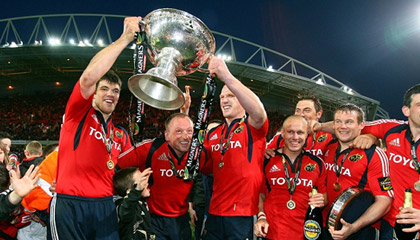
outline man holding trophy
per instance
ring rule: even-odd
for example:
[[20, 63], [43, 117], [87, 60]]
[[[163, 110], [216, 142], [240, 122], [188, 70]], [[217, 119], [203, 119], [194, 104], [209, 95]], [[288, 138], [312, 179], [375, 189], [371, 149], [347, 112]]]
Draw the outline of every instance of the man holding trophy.
[[124, 29], [120, 38], [99, 52], [94, 56], [76, 84], [68, 101], [65, 112], [66, 119], [62, 127], [60, 135], [57, 171], [57, 177], [56, 194], [51, 201], [51, 215], [50, 219], [52, 239], [118, 239], [118, 230], [117, 217], [113, 200], [113, 185], [112, 181], [119, 154], [132, 146], [128, 136], [124, 130], [117, 127], [113, 122], [111, 116], [118, 102], [122, 83], [116, 73], [110, 69], [120, 54], [134, 39], [135, 33], [140, 31], [139, 24], [140, 17], [129, 17], [124, 20]]
[[222, 89], [220, 96], [220, 106], [226, 122], [213, 129], [207, 134], [204, 145], [210, 157], [205, 173], [212, 172], [214, 177], [213, 194], [210, 202], [209, 215], [204, 232], [204, 239], [253, 239], [253, 216], [258, 213], [259, 190], [262, 183], [263, 175], [262, 171], [268, 124], [267, 116], [263, 104], [255, 94], [230, 73], [224, 61], [217, 57], [213, 57], [209, 64], [209, 70], [212, 75], [216, 75], [225, 85]]

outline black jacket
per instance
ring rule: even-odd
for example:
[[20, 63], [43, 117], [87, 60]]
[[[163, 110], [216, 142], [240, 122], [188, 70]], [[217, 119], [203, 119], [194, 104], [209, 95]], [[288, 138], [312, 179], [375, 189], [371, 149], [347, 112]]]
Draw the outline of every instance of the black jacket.
[[9, 189], [1, 193], [0, 194], [0, 221], [8, 220], [10, 218], [10, 214], [21, 204], [19, 202], [16, 206], [9, 202], [8, 195], [13, 191]]
[[141, 196], [142, 191], [136, 190], [134, 186], [124, 198], [120, 198], [116, 200], [116, 207], [118, 216], [119, 234], [121, 240], [145, 240], [154, 239], [154, 236], [151, 236], [151, 218], [145, 200]]
[[32, 164], [36, 167], [36, 166], [40, 165], [40, 164], [44, 159], [44, 157], [35, 157], [33, 158], [25, 159], [19, 164], [19, 168], [21, 176], [24, 176], [26, 172]]

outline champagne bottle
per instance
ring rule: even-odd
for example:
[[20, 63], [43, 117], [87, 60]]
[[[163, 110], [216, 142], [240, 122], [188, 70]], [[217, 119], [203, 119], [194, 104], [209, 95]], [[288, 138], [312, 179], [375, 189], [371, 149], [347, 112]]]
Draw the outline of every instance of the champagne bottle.
[[[417, 233], [418, 232], [410, 232], [410, 233], [401, 231], [404, 228], [410, 228], [414, 226], [414, 224], [402, 224], [395, 222], [394, 231], [397, 238], [397, 239], [402, 240], [410, 240], [414, 239]], [[412, 189], [408, 188], [405, 190], [405, 194], [403, 208], [413, 207], [412, 206]]]
[[[312, 240], [321, 239], [322, 217], [322, 212], [320, 208], [315, 207], [311, 205], [309, 205], [305, 218], [304, 229], [304, 239], [307, 240]], [[317, 188], [315, 185], [312, 189], [312, 195], [314, 195], [318, 193]]]

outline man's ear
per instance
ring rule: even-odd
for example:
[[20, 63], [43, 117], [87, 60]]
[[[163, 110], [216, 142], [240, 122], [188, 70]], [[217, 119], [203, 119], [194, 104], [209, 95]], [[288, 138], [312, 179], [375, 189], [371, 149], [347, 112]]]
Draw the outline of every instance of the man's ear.
[[318, 122], [319, 120], [322, 116], [323, 112], [323, 110], [321, 110], [317, 112], [316, 115]]
[[360, 124], [360, 130], [362, 130], [365, 126], [365, 121], [362, 121]]
[[403, 116], [409, 117], [410, 115], [410, 110], [408, 106], [403, 106], [402, 109], [402, 113], [405, 115]]

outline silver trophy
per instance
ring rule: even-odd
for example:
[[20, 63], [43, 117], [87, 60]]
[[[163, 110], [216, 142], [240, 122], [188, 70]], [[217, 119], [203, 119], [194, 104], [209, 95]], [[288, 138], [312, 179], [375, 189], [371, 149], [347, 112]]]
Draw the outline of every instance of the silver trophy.
[[145, 31], [148, 42], [148, 48], [149, 58], [155, 67], [143, 74], [134, 75], [128, 79], [128, 89], [139, 99], [151, 106], [159, 109], [170, 110], [181, 108], [185, 101], [183, 93], [177, 85], [177, 80], [176, 76], [182, 76], [190, 74], [194, 72], [199, 68], [214, 54], [215, 48], [215, 42], [214, 37], [208, 28], [201, 20], [186, 12], [169, 8], [158, 9], [150, 13], [143, 19], [144, 23], [140, 23]]

